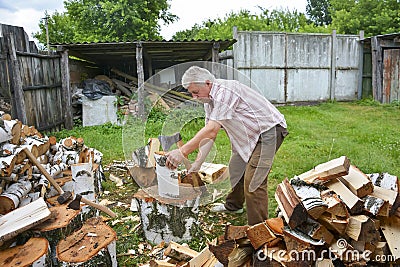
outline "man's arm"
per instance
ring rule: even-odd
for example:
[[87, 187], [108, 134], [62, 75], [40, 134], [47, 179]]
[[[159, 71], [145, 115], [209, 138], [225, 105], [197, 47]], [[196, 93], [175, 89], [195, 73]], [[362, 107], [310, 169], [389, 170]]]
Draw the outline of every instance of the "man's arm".
[[178, 149], [171, 151], [166, 154], [167, 157], [166, 166], [171, 169], [175, 168], [183, 161], [183, 157], [187, 157], [187, 156], [198, 148], [203, 140], [215, 140], [218, 133], [221, 128], [221, 126], [218, 122], [210, 120], [201, 130], [200, 129], [194, 137], [185, 144]]

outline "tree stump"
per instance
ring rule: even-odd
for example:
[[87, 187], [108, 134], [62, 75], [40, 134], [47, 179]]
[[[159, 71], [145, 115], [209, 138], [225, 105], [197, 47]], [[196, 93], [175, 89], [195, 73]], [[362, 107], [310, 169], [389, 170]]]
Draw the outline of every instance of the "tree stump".
[[159, 195], [157, 185], [144, 189], [140, 189], [134, 196], [137, 203], [143, 229], [147, 240], [155, 244], [159, 244], [162, 241], [168, 242], [172, 241], [177, 242], [186, 241], [190, 241], [198, 229], [198, 205], [200, 197], [200, 193], [192, 188], [193, 187], [180, 186], [179, 195], [176, 199], [162, 197]]
[[33, 266], [37, 267], [42, 266], [42, 267], [46, 266], [46, 256], [48, 249], [48, 242], [45, 238], [41, 237], [31, 237], [25, 244], [17, 246], [1, 251], [0, 256], [0, 266], [4, 267], [27, 266]]

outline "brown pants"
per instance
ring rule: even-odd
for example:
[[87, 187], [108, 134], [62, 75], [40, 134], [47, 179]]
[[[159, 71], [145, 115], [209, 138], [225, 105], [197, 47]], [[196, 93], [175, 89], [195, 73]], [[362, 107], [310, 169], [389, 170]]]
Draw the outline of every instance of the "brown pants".
[[248, 224], [253, 225], [265, 221], [268, 217], [268, 195], [267, 178], [273, 162], [274, 155], [278, 150], [288, 132], [287, 130], [279, 125], [261, 134], [257, 144], [250, 158], [249, 162], [245, 162], [237, 153], [233, 153], [229, 165], [230, 180], [232, 186], [232, 190], [226, 198], [225, 208], [229, 210], [237, 210], [243, 207], [245, 201], [246, 203]]

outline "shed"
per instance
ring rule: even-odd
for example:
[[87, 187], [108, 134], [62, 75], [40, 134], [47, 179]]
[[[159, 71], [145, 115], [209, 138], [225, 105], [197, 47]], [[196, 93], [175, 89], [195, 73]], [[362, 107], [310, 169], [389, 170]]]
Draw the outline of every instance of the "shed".
[[379, 35], [373, 37], [365, 38], [362, 40], [364, 52], [363, 67], [363, 92], [371, 92], [374, 100], [384, 103], [391, 103], [394, 101], [400, 101], [400, 33], [395, 33], [391, 34]]
[[[143, 82], [160, 70], [182, 63], [198, 61], [206, 61], [219, 62], [219, 53], [232, 45], [236, 40], [200, 40], [168, 41], [162, 40], [160, 41], [148, 41], [85, 43], [53, 44], [66, 60], [63, 64], [63, 68], [69, 68], [71, 65], [68, 60], [70, 55], [94, 64], [100, 74], [107, 74], [111, 72], [118, 72], [137, 78], [139, 107], [139, 116], [143, 116], [144, 112], [143, 101]], [[79, 77], [75, 77], [73, 71], [70, 74], [72, 80], [67, 84], [75, 83], [74, 79], [79, 79]], [[173, 83], [178, 83], [174, 78]], [[178, 74], [171, 74], [176, 76]], [[173, 88], [174, 84], [170, 86]]]

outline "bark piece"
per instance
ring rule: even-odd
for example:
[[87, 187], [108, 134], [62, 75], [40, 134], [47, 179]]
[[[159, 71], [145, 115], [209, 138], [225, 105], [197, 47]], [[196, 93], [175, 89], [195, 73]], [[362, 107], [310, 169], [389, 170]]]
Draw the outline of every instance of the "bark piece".
[[324, 184], [327, 187], [331, 190], [335, 192], [345, 204], [348, 208], [350, 213], [353, 214], [358, 214], [362, 212], [364, 205], [363, 201], [358, 197], [351, 192], [339, 179], [335, 178], [331, 179], [328, 183]]
[[175, 242], [171, 241], [168, 246], [165, 250], [164, 255], [169, 257], [178, 261], [189, 261], [193, 258], [197, 256], [198, 256], [199, 252], [193, 250], [186, 246], [181, 245]]
[[269, 228], [265, 222], [263, 222], [249, 227], [246, 232], [247, 232], [247, 236], [250, 241], [252, 245], [256, 251], [258, 249], [266, 243], [267, 243], [275, 239], [276, 239], [276, 237], [272, 231]]
[[0, 218], [0, 246], [6, 241], [31, 228], [41, 223], [49, 218], [51, 214], [43, 198], [39, 198], [38, 200], [34, 201], [23, 207], [14, 210], [8, 213]]
[[82, 227], [82, 228], [76, 231], [71, 235], [60, 241], [57, 246], [57, 256], [60, 261], [72, 263], [78, 263], [87, 261], [98, 253], [116, 239], [116, 234], [114, 230], [107, 225], [98, 217], [94, 217], [87, 220]]
[[293, 188], [290, 184], [287, 178], [283, 180], [283, 182], [278, 185], [275, 194], [275, 198], [282, 213], [288, 225], [293, 229], [299, 225], [306, 221], [308, 215], [302, 203]]
[[321, 199], [320, 190], [316, 186], [312, 184], [308, 184], [303, 181], [299, 179], [293, 179], [290, 181], [293, 187], [301, 201], [307, 212], [312, 218], [316, 219], [325, 212], [328, 207], [326, 203]]
[[316, 221], [310, 218], [305, 223], [298, 227], [298, 230], [302, 232], [310, 237], [315, 240], [321, 240], [325, 242], [327, 244], [331, 244], [333, 241], [334, 237], [332, 233], [324, 226]]
[[313, 169], [298, 176], [302, 180], [308, 183], [320, 184], [328, 181], [331, 179], [339, 177], [348, 174], [350, 163], [349, 159], [345, 155], [340, 157], [332, 160], [318, 165]]
[[225, 234], [224, 236], [225, 240], [237, 240], [243, 238], [244, 238], [248, 235], [247, 234], [246, 232], [249, 227], [248, 225], [242, 226], [236, 226], [228, 224], [227, 224], [225, 228]]
[[389, 206], [389, 202], [377, 197], [375, 197], [371, 195], [368, 195], [361, 199], [364, 201], [364, 210], [368, 212], [370, 214], [376, 216], [376, 215], [385, 216], [389, 216], [389, 211], [390, 207]]
[[5, 267], [26, 266], [30, 266], [47, 253], [48, 249], [48, 242], [45, 238], [39, 237], [31, 237], [25, 244], [6, 249], [0, 252], [0, 266]]
[[303, 233], [298, 230], [294, 229], [289, 229], [291, 228], [285, 226], [283, 230], [284, 238], [286, 246], [288, 251], [302, 251], [304, 250], [313, 248], [315, 246], [321, 246], [326, 242], [319, 240], [315, 240]]
[[230, 254], [233, 250], [235, 246], [235, 241], [231, 240], [229, 240], [227, 241], [222, 243], [214, 246], [215, 245], [209, 245], [209, 248], [210, 250], [218, 260], [221, 263], [225, 266], [228, 266], [228, 262], [229, 264], [228, 258]]
[[370, 194], [373, 190], [373, 185], [371, 181], [367, 175], [365, 174], [355, 166], [351, 165], [349, 169], [349, 174], [339, 178], [351, 191], [354, 194], [361, 198]]
[[368, 216], [362, 215], [357, 215], [355, 216], [350, 216], [348, 225], [345, 232], [348, 236], [354, 240], [359, 241], [371, 242], [372, 243], [379, 241], [379, 232], [378, 234], [376, 227], [375, 229], [375, 224]]

